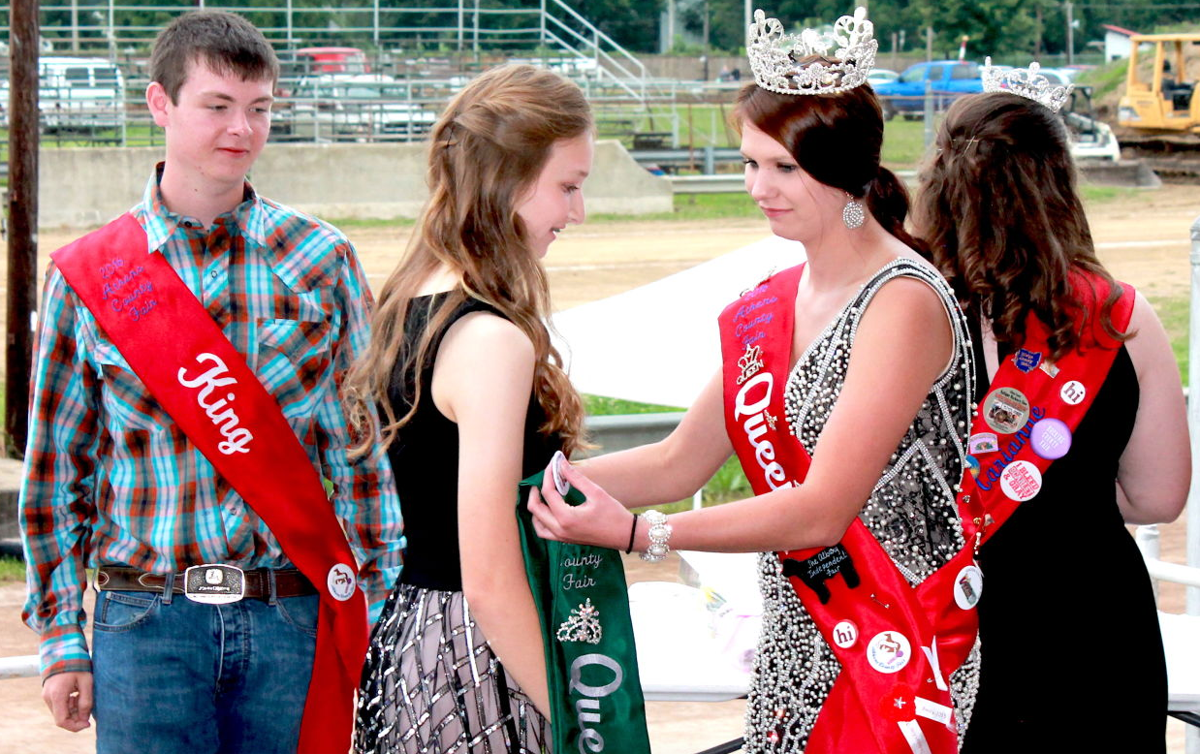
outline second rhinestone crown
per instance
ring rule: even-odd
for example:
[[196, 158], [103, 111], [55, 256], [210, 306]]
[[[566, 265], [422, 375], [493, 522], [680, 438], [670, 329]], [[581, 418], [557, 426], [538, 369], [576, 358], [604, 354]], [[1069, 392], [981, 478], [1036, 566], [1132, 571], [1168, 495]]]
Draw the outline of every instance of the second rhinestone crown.
[[1073, 88], [1072, 84], [1062, 85], [1052, 84], [1049, 79], [1040, 73], [1040, 63], [1032, 62], [1028, 68], [1001, 69], [992, 65], [990, 55], [986, 60], [981, 72], [984, 92], [1008, 92], [1038, 102], [1056, 113], [1065, 104]]

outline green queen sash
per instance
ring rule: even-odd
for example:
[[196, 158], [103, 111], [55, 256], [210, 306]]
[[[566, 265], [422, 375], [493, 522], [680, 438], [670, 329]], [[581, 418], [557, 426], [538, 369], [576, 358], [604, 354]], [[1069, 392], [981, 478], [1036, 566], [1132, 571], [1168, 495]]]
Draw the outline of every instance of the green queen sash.
[[[544, 640], [554, 753], [580, 752], [584, 754], [649, 754], [650, 750], [623, 564], [615, 550], [543, 540], [536, 534], [527, 504], [530, 489], [542, 485], [542, 472], [520, 482], [517, 512], [526, 571], [540, 620]], [[578, 505], [586, 499], [573, 488], [565, 497], [569, 504]]]

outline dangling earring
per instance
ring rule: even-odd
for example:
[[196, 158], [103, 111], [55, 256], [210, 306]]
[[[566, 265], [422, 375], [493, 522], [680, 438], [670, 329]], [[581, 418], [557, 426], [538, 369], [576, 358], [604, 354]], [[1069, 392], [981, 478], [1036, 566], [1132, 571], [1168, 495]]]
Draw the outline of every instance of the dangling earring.
[[847, 193], [847, 202], [843, 209], [842, 216], [845, 226], [849, 229], [853, 230], [861, 227], [865, 221], [865, 212], [862, 203]]

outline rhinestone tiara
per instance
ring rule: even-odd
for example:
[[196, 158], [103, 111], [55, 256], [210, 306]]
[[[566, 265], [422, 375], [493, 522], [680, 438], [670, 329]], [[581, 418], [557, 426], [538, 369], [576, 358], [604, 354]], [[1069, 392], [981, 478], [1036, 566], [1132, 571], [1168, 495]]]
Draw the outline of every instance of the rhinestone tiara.
[[[784, 33], [783, 24], [776, 18], [766, 18], [762, 10], [755, 10], [754, 21], [749, 28], [749, 62], [758, 86], [772, 92], [794, 95], [835, 93], [845, 91], [863, 84], [874, 65], [878, 43], [873, 37], [873, 25], [866, 17], [866, 8], [858, 7], [853, 16], [843, 16], [837, 20], [831, 32], [822, 33], [812, 29], [804, 29], [798, 37]], [[798, 62], [813, 54], [832, 61], [827, 65], [818, 61], [803, 65]]]
[[1040, 63], [1032, 62], [1028, 68], [1001, 69], [992, 65], [990, 56], [985, 59], [981, 74], [984, 92], [1008, 92], [1034, 101], [1056, 112], [1065, 104], [1073, 87], [1071, 84], [1061, 85], [1052, 84], [1044, 75], [1040, 74]]

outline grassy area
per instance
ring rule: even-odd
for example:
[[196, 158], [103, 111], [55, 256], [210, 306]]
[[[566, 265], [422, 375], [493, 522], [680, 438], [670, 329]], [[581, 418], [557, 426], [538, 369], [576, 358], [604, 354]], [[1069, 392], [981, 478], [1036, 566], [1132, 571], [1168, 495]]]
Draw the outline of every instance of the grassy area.
[[[750, 486], [736, 458], [730, 458], [704, 487], [702, 498], [704, 506], [715, 505], [753, 495]], [[637, 402], [595, 395], [583, 395], [587, 413], [595, 416], [668, 412], [679, 412], [679, 408]], [[663, 511], [670, 513], [691, 509], [693, 503], [690, 498], [679, 502], [655, 507]]]
[[[653, 106], [646, 108], [622, 107], [598, 108], [596, 114], [600, 138], [617, 138], [630, 147], [633, 133], [659, 133], [669, 146], [673, 134], [677, 134], [682, 148], [701, 148], [710, 145], [723, 148], [736, 148], [740, 142], [737, 132], [728, 121], [732, 106], [725, 104], [682, 104], [673, 108], [669, 106]], [[883, 150], [883, 161], [890, 166], [901, 168], [912, 168], [924, 154], [924, 122], [896, 119], [886, 123]]]
[[1080, 196], [1085, 205], [1100, 204], [1118, 201], [1125, 205], [1131, 201], [1145, 200], [1152, 195], [1143, 189], [1114, 186], [1096, 185], [1084, 183], [1080, 185]]
[[738, 192], [727, 194], [677, 194], [674, 198], [674, 210], [670, 213], [660, 213], [634, 216], [603, 214], [588, 215], [587, 221], [588, 225], [600, 223], [640, 221], [690, 221], [731, 218], [761, 217], [761, 212], [746, 192]]
[[25, 580], [25, 565], [23, 561], [9, 556], [0, 556], [0, 583], [21, 582]]
[[1116, 90], [1123, 85], [1126, 79], [1128, 70], [1128, 59], [1123, 58], [1084, 72], [1080, 74], [1078, 84], [1090, 86], [1093, 88], [1093, 101], [1098, 101]]
[[924, 123], [921, 119], [912, 121], [896, 118], [885, 123], [885, 127], [881, 158], [885, 166], [894, 170], [903, 169], [914, 169], [925, 155], [924, 132]]
[[616, 398], [586, 394], [583, 397], [586, 414], [594, 416], [621, 415], [672, 412], [681, 412], [683, 408], [643, 403]]
[[1172, 349], [1180, 369], [1183, 385], [1187, 385], [1189, 376], [1188, 342], [1189, 332], [1190, 302], [1188, 294], [1174, 297], [1146, 297], [1153, 306], [1163, 324], [1171, 343]]

